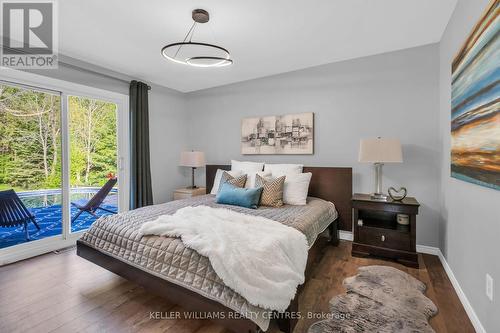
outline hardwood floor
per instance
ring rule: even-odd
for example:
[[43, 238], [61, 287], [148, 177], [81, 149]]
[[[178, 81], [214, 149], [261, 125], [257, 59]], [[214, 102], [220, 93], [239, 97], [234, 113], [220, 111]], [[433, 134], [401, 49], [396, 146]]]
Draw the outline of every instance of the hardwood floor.
[[[0, 267], [0, 332], [137, 332], [214, 333], [228, 333], [224, 329], [205, 320], [171, 319], [150, 319], [150, 312], [168, 312], [183, 311], [179, 307], [77, 256], [73, 250], [57, 254], [48, 254], [6, 266]], [[301, 297], [299, 310], [303, 313], [310, 311], [314, 313], [328, 312], [328, 301], [336, 295], [345, 291], [342, 285], [342, 279], [356, 274], [357, 267], [368, 265], [389, 265], [405, 271], [426, 283], [428, 287], [426, 294], [438, 307], [440, 313], [429, 321], [436, 332], [475, 332], [438, 258], [430, 255], [419, 255], [420, 269], [408, 268], [396, 263], [379, 259], [350, 257], [351, 243], [342, 241], [338, 247], [329, 247], [312, 278], [305, 287], [305, 292]], [[318, 319], [301, 319], [297, 325], [295, 333], [307, 332], [307, 328]], [[273, 326], [271, 332], [279, 332]]]

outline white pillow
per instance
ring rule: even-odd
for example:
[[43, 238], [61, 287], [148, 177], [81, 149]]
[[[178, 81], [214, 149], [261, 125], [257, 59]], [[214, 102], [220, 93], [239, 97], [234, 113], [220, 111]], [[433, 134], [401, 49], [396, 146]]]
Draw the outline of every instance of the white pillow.
[[309, 184], [313, 173], [300, 173], [298, 174], [287, 174], [285, 179], [283, 195], [283, 200], [285, 204], [294, 205], [305, 205], [307, 200]]
[[253, 172], [258, 172], [263, 171], [264, 163], [262, 162], [252, 162], [231, 160], [231, 170], [234, 171], [241, 171], [245, 174], [249, 174]]
[[299, 174], [303, 172], [303, 165], [301, 164], [265, 164], [265, 166], [264, 171], [269, 172], [271, 172], [272, 176], [275, 177], [280, 177], [284, 175], [291, 174]]
[[211, 190], [210, 194], [217, 194], [220, 186], [220, 182], [224, 171], [228, 172], [231, 176], [235, 177], [235, 178], [240, 176], [244, 173], [240, 171], [228, 171], [220, 169], [217, 169], [216, 176], [215, 174], [213, 186]]
[[245, 188], [253, 188], [255, 187], [255, 183], [256, 177], [257, 174], [262, 177], [265, 178], [271, 177], [273, 175], [269, 172], [261, 171], [260, 172], [256, 172], [248, 173], [247, 175], [247, 179], [245, 184]]

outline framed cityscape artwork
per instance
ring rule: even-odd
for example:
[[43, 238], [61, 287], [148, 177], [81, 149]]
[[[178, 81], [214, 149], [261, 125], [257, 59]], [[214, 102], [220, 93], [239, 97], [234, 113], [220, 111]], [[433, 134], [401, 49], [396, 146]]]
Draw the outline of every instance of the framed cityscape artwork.
[[285, 115], [244, 118], [241, 124], [241, 154], [313, 154], [314, 126], [314, 115], [311, 111], [310, 113], [292, 114]]

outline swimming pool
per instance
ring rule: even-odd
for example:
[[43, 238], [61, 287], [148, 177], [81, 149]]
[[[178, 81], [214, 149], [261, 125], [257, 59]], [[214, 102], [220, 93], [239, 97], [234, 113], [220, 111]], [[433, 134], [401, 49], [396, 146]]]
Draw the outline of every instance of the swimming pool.
[[[39, 230], [31, 223], [27, 224], [31, 241], [33, 241], [62, 234], [62, 220], [61, 189], [48, 189], [35, 191], [17, 192], [18, 195], [23, 202], [34, 215], [41, 230]], [[17, 244], [26, 243], [23, 226], [6, 228], [0, 227], [0, 249], [12, 246]], [[97, 217], [91, 215], [87, 213], [82, 213], [71, 225], [71, 232], [76, 232], [88, 229], [99, 217], [111, 214], [101, 210], [96, 210]], [[96, 187], [87, 187], [85, 188], [75, 188], [71, 189], [71, 194], [70, 201], [83, 204], [91, 198], [100, 189]], [[114, 211], [118, 211], [118, 189], [113, 189], [103, 202], [102, 207]], [[79, 210], [75, 207], [71, 205], [70, 210], [71, 216], [75, 216]]]
[[[28, 208], [35, 208], [46, 207], [56, 205], [61, 205], [62, 191], [61, 189], [46, 189], [42, 190], [17, 192], [18, 196]], [[79, 188], [70, 188], [70, 202], [80, 202], [88, 200], [97, 193], [100, 188], [98, 187], [79, 187]], [[109, 203], [112, 199], [116, 205], [117, 203], [117, 197], [118, 189], [114, 188], [110, 191], [110, 194], [106, 197], [105, 201]]]

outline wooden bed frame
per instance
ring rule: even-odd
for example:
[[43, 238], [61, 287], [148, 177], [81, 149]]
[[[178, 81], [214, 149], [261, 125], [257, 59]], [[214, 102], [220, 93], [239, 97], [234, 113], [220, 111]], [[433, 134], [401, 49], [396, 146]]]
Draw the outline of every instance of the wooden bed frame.
[[[199, 294], [144, 271], [119, 260], [81, 242], [77, 240], [77, 255], [144, 287], [149, 290], [179, 305], [186, 310], [201, 313], [213, 312], [224, 313], [223, 319], [211, 319], [215, 322], [228, 329], [238, 333], [255, 333], [262, 332], [256, 324], [248, 319], [240, 318], [241, 316], [233, 310], [213, 300], [206, 298]], [[312, 273], [315, 266], [321, 258], [325, 247], [329, 244], [338, 244], [338, 229], [351, 230], [351, 212], [350, 201], [352, 194], [352, 168], [316, 167], [304, 167], [304, 172], [312, 172], [313, 176], [310, 184], [309, 195], [317, 197], [334, 202], [339, 215], [337, 219], [329, 226], [330, 238], [319, 237], [309, 251], [308, 260], [305, 274], [307, 282]], [[296, 296], [285, 313], [277, 319], [279, 329], [285, 333], [292, 333], [298, 319], [289, 314], [298, 311], [298, 299], [304, 285], [299, 288]], [[206, 184], [209, 191], [213, 185], [213, 180], [217, 169], [229, 170], [231, 166], [223, 165], [206, 165]]]

